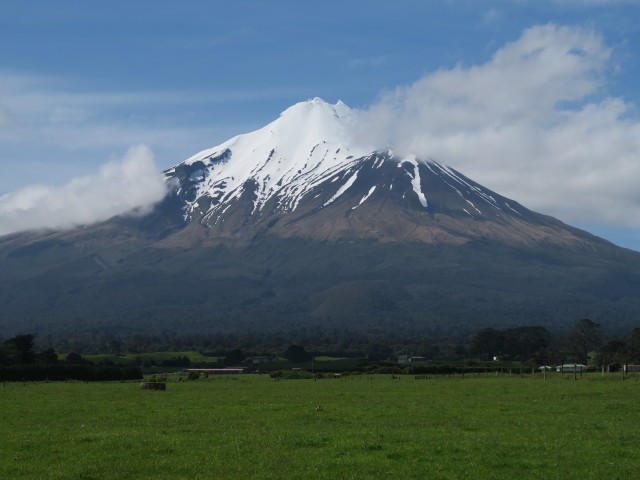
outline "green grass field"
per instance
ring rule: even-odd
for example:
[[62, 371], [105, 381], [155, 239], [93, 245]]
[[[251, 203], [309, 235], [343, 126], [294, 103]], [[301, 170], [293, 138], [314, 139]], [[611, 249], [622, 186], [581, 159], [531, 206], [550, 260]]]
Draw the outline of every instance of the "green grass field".
[[542, 378], [481, 376], [420, 380], [407, 376], [395, 381], [391, 376], [356, 376], [339, 379], [275, 381], [266, 376], [243, 375], [168, 383], [166, 391], [139, 390], [137, 383], [6, 383], [0, 387], [0, 479], [54, 479], [75, 480], [130, 479], [482, 479], [609, 479], [635, 479], [640, 473], [640, 377], [585, 376], [575, 382], [572, 376]]

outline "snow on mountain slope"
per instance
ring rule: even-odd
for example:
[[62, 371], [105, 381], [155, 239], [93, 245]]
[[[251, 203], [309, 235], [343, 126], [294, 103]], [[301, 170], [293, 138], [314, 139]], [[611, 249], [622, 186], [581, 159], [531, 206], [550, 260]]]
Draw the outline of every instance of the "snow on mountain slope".
[[255, 184], [254, 212], [260, 210], [270, 198], [276, 196], [279, 200], [279, 208], [284, 212], [295, 210], [298, 202], [308, 191], [331, 176], [347, 167], [368, 152], [349, 146], [350, 130], [356, 121], [354, 112], [342, 102], [331, 105], [318, 98], [294, 105], [283, 112], [277, 120], [254, 132], [238, 136], [218, 146], [201, 152], [165, 172], [170, 177], [175, 175], [180, 168], [190, 167], [189, 179], [194, 187], [186, 213], [187, 220], [198, 205], [198, 200], [205, 195], [213, 200], [210, 213], [222, 210], [231, 201], [240, 197], [245, 190], [248, 181]]
[[461, 203], [455, 209], [473, 218], [482, 214], [482, 205], [488, 205], [495, 211], [506, 210], [521, 216], [516, 203], [513, 208], [490, 191], [467, 179], [454, 170], [435, 162], [418, 159], [413, 155], [397, 159], [392, 152], [375, 152], [365, 147], [355, 146], [351, 140], [358, 114], [340, 101], [333, 105], [316, 98], [289, 107], [275, 121], [256, 131], [235, 137], [216, 147], [202, 151], [164, 173], [178, 184], [178, 194], [185, 200], [184, 221], [199, 220], [203, 225], [216, 225], [235, 201], [245, 196], [253, 203], [247, 213], [259, 216], [270, 201], [270, 213], [286, 214], [295, 211], [303, 199], [313, 192], [312, 198], [321, 197], [321, 202], [313, 207], [318, 210], [334, 204], [348, 191], [362, 192], [348, 209], [353, 211], [383, 190], [402, 189], [402, 199], [411, 196], [417, 209], [429, 209], [434, 182], [459, 195]]

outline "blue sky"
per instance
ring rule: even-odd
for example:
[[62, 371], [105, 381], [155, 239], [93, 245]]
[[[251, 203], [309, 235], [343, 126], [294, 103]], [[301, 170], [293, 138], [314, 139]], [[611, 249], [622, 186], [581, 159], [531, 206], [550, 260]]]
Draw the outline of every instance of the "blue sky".
[[[633, 139], [638, 130], [640, 97], [640, 1], [574, 0], [480, 0], [386, 1], [366, 0], [310, 2], [291, 1], [183, 2], [156, 1], [112, 2], [5, 0], [0, 5], [0, 197], [0, 221], [8, 232], [18, 199], [24, 204], [35, 190], [59, 189], [105, 176], [105, 165], [121, 165], [131, 179], [153, 167], [158, 171], [231, 137], [264, 126], [290, 105], [317, 96], [333, 103], [340, 99], [355, 109], [378, 112], [391, 105], [431, 112], [444, 108], [451, 114], [451, 103], [434, 105], [424, 91], [454, 94], [437, 83], [469, 80], [464, 95], [475, 116], [491, 119], [497, 115], [489, 102], [476, 101], [482, 79], [494, 78], [486, 98], [533, 108], [538, 100], [522, 103], [523, 94], [507, 75], [498, 75], [514, 48], [523, 67], [536, 50], [521, 53], [539, 38], [550, 52], [558, 45], [575, 45], [558, 58], [577, 62], [575, 67], [547, 71], [539, 103], [553, 102], [553, 115], [518, 122], [515, 136], [490, 138], [476, 135], [480, 125], [454, 124], [443, 134], [450, 142], [425, 142], [415, 147], [524, 205], [586, 229], [626, 247], [640, 250], [640, 196], [630, 182], [640, 177], [640, 157]], [[546, 91], [555, 91], [554, 74], [560, 86], [588, 84], [574, 96], [558, 87], [556, 95], [545, 99]], [[529, 152], [555, 134], [568, 141], [550, 140], [536, 156]], [[405, 126], [413, 118], [403, 114], [386, 121]], [[436, 120], [419, 115], [426, 131]], [[585, 146], [586, 154], [570, 149], [569, 142]], [[127, 161], [140, 153], [142, 168]], [[450, 139], [465, 137], [452, 149]], [[479, 158], [458, 153], [463, 148]]]

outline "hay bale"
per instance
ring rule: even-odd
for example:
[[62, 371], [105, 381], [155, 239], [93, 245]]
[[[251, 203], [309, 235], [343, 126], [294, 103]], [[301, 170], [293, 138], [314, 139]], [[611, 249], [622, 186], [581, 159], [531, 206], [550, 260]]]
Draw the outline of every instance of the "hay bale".
[[162, 390], [166, 390], [166, 383], [164, 382], [141, 382], [140, 385], [140, 389]]

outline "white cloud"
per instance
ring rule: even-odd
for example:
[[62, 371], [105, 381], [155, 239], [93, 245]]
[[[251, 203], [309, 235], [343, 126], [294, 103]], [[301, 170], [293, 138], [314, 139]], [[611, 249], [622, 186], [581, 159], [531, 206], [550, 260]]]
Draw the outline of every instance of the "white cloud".
[[93, 223], [121, 214], [145, 214], [166, 195], [167, 191], [163, 176], [155, 167], [151, 150], [142, 144], [130, 148], [122, 159], [104, 164], [95, 175], [79, 177], [62, 186], [56, 187], [41, 185], [28, 186], [6, 195], [0, 197], [0, 234], [33, 229], [65, 229]]
[[440, 70], [425, 76], [412, 85], [384, 94], [379, 102], [364, 112], [358, 139], [381, 148], [391, 147], [399, 153], [413, 153], [448, 164], [487, 186], [532, 208], [575, 223], [596, 223], [640, 227], [640, 198], [636, 181], [640, 176], [640, 122], [628, 119], [633, 107], [620, 98], [610, 98], [602, 95], [610, 65], [610, 50], [599, 35], [589, 29], [544, 25], [525, 30], [519, 39], [500, 48], [486, 64]]

